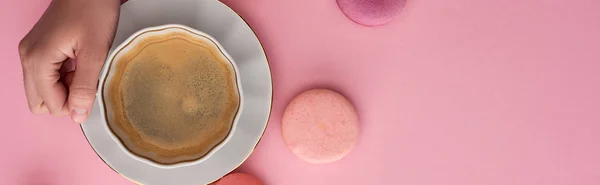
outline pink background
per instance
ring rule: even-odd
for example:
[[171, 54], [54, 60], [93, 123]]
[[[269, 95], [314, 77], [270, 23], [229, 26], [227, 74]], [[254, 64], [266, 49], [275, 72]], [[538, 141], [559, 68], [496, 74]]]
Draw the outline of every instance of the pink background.
[[[263, 43], [271, 64], [274, 81], [274, 105], [270, 123], [262, 141], [240, 171], [252, 173], [268, 184], [280, 185], [331, 184], [382, 184], [439, 185], [492, 184], [600, 185], [600, 0], [409, 0], [404, 11], [390, 24], [374, 28], [362, 27], [346, 19], [333, 0], [225, 0], [228, 4], [250, 23]], [[64, 118], [30, 115], [27, 110], [17, 49], [18, 42], [42, 14], [50, 0], [1, 0], [0, 5], [0, 21], [4, 30], [0, 35], [1, 78], [0, 99], [1, 128], [0, 133], [0, 184], [89, 185], [132, 184], [112, 171], [94, 154], [77, 125]], [[280, 133], [280, 119], [286, 104], [299, 92], [314, 87], [329, 87], [346, 95], [356, 106], [361, 118], [361, 136], [355, 149], [345, 159], [331, 164], [315, 165], [299, 161], [285, 146]]]

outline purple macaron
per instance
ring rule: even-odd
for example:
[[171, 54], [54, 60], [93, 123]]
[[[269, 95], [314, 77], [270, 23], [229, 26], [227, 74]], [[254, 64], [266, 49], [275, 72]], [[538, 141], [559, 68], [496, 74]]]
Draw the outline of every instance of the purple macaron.
[[406, 0], [337, 0], [338, 5], [342, 11], [348, 18], [357, 23], [366, 26], [379, 26], [391, 22], [395, 15], [402, 10]]

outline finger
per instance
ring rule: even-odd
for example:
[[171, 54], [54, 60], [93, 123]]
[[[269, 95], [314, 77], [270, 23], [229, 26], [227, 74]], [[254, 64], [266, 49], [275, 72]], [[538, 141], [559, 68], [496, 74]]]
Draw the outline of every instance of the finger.
[[37, 93], [35, 88], [35, 84], [31, 78], [31, 77], [27, 76], [25, 77], [24, 78], [25, 88], [26, 98], [27, 96], [28, 105], [30, 112], [34, 114], [43, 114], [48, 112], [48, 110], [41, 97], [37, 96]]
[[43, 57], [43, 55], [37, 55], [41, 57], [34, 58], [37, 65], [33, 65], [34, 73], [35, 88], [38, 95], [40, 97], [50, 113], [55, 116], [62, 116], [67, 114], [68, 112], [65, 105], [66, 97], [67, 95], [65, 87], [60, 80], [59, 70], [62, 64], [63, 59], [56, 58], [51, 56], [47, 57]]
[[70, 72], [66, 74], [65, 75], [63, 79], [63, 82], [67, 88], [68, 87], [72, 84], [72, 82], [75, 72], [73, 70], [72, 72]]
[[48, 109], [47, 108], [43, 102], [42, 98], [37, 95], [35, 84], [34, 77], [31, 72], [31, 69], [27, 69], [30, 67], [24, 65], [23, 68], [23, 76], [25, 91], [26, 96], [28, 103], [29, 111], [35, 114], [40, 114], [47, 113]]
[[35, 84], [32, 62], [28, 56], [27, 53], [29, 47], [29, 43], [27, 39], [23, 39], [19, 44], [19, 53], [23, 71], [23, 78], [25, 93], [27, 100], [29, 109], [31, 113], [37, 114], [41, 114], [49, 112], [47, 108], [43, 102], [42, 98], [38, 96]]
[[68, 86], [69, 87], [71, 85], [73, 76], [74, 76], [74, 69], [75, 71], [74, 65], [75, 61], [74, 59], [70, 59], [63, 63], [60, 74], [61, 81], [65, 86], [67, 89], [67, 95], [69, 90]]
[[70, 72], [74, 71], [75, 69], [74, 67], [75, 59], [66, 59], [68, 60], [64, 61], [61, 67], [60, 71], [61, 73], [61, 77], [63, 77], [62, 75], [63, 75]]
[[94, 102], [96, 94], [98, 82], [98, 77], [104, 63], [108, 49], [108, 43], [94, 47], [90, 46], [86, 48], [83, 48], [77, 51], [77, 63], [75, 71], [69, 86], [69, 93], [67, 101], [69, 109], [71, 112], [71, 117], [75, 122], [80, 123], [84, 122], [87, 118]]

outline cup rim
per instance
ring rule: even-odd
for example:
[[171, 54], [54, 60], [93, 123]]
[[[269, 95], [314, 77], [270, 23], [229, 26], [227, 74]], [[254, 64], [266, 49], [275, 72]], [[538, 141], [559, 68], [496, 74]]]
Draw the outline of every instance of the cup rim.
[[[225, 51], [223, 46], [214, 38], [208, 34], [187, 26], [179, 24], [166, 24], [164, 25], [147, 27], [132, 34], [124, 41], [115, 48], [111, 50], [110, 54], [107, 58], [99, 80], [97, 97], [99, 101], [101, 116], [105, 121], [103, 126], [113, 140], [117, 143], [118, 147], [128, 155], [135, 159], [156, 167], [169, 169], [198, 164], [209, 158], [227, 143], [231, 138], [238, 125], [240, 116], [243, 108], [243, 94], [239, 70], [233, 58]], [[108, 115], [107, 103], [104, 97], [104, 90], [105, 85], [110, 83], [108, 80], [112, 79], [109, 74], [114, 67], [113, 63], [117, 57], [119, 53], [123, 52], [126, 48], [135, 46], [134, 41], [140, 40], [153, 32], [160, 32], [164, 31], [168, 32], [175, 31], [182, 31], [182, 30], [191, 36], [211, 41], [222, 55], [229, 63], [233, 69], [235, 78], [234, 81], [239, 98], [239, 104], [231, 127], [226, 137], [220, 142], [209, 150], [209, 152], [197, 159], [183, 161], [171, 164], [162, 164], [136, 154], [126, 148], [120, 138], [116, 136], [108, 124], [109, 120]]]

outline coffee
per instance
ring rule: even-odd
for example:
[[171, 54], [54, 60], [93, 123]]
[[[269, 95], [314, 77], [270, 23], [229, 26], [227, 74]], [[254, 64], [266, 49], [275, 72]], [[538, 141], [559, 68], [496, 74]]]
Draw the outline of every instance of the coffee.
[[105, 85], [104, 101], [109, 101], [112, 115], [108, 120], [108, 124], [111, 130], [128, 150], [134, 154], [160, 164], [172, 164], [199, 159], [204, 156], [227, 137], [231, 129], [240, 104], [240, 98], [234, 68], [230, 62], [210, 39], [181, 28], [170, 28], [178, 31], [150, 35], [140, 39], [134, 46], [125, 46], [131, 48], [113, 60], [111, 72], [113, 76]]

